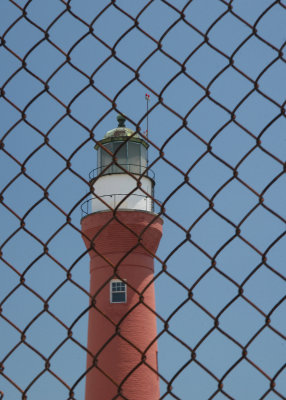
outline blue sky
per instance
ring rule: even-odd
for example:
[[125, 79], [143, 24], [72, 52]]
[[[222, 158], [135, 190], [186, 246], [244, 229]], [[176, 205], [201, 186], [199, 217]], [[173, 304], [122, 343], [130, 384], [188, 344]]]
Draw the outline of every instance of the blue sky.
[[[80, 233], [80, 205], [88, 196], [88, 173], [96, 167], [95, 140], [100, 140], [107, 130], [115, 128], [117, 111], [126, 114], [130, 128], [140, 125], [143, 132], [146, 128], [145, 92], [150, 93], [149, 140], [149, 160], [156, 175], [155, 197], [165, 206], [164, 231], [155, 267], [157, 312], [170, 324], [159, 340], [159, 372], [165, 379], [172, 382], [172, 392], [165, 399], [208, 399], [217, 391], [217, 382], [211, 375], [221, 378], [241, 357], [241, 346], [247, 346], [249, 361], [243, 360], [223, 379], [225, 394], [219, 392], [213, 399], [259, 400], [269, 390], [269, 380], [274, 378], [285, 362], [286, 302], [279, 303], [285, 294], [285, 204], [286, 198], [284, 164], [286, 159], [285, 80], [286, 2], [270, 0], [241, 0], [227, 1], [211, 0], [135, 1], [71, 0], [69, 10], [61, 0], [0, 0], [0, 34], [5, 40], [5, 45], [0, 46], [0, 85], [6, 94], [0, 98], [1, 134], [5, 148], [0, 155], [2, 203], [0, 207], [0, 238], [2, 257], [0, 264], [0, 300], [2, 304], [0, 359], [4, 359], [14, 347], [13, 353], [5, 360], [5, 375], [19, 386], [20, 390], [0, 375], [0, 388], [8, 399], [21, 399], [21, 391], [27, 390], [28, 400], [68, 399], [68, 389], [52, 373], [44, 372], [44, 362], [39, 353], [48, 358], [58, 346], [63, 344], [51, 359], [51, 370], [71, 388], [84, 371], [86, 354], [78, 344], [86, 345], [87, 315], [83, 315], [72, 328], [74, 341], [67, 338], [67, 329], [88, 306], [89, 262]], [[286, 397], [286, 369], [275, 378], [277, 393], [272, 392], [263, 398], [269, 400]], [[83, 399], [84, 379], [74, 387], [74, 399]], [[265, 327], [252, 343], [251, 338], [265, 325], [265, 317], [271, 312], [271, 327]], [[190, 362], [190, 349], [197, 346], [196, 361]], [[20, 332], [26, 328], [26, 345], [20, 343]], [[189, 302], [187, 288], [193, 287], [193, 299]], [[214, 319], [219, 315], [219, 329], [214, 329]], [[134, 27], [134, 19], [140, 12], [138, 28]], [[270, 379], [257, 370], [250, 362], [260, 367]], [[43, 303], [48, 300], [49, 312], [43, 310]], [[243, 296], [237, 296], [240, 284], [244, 290]], [[167, 263], [167, 273], [161, 273], [163, 263]], [[167, 392], [162, 380], [161, 396]], [[158, 320], [158, 333], [165, 328]], [[73, 280], [65, 280], [70, 269]], [[49, 194], [49, 200], [43, 197], [45, 189]], [[185, 20], [179, 19], [184, 8]], [[185, 240], [188, 230], [192, 239]], [[40, 375], [30, 388], [31, 380]], [[20, 285], [20, 274], [26, 278]], [[240, 236], [235, 236], [239, 224]], [[26, 18], [21, 11], [25, 6]]]

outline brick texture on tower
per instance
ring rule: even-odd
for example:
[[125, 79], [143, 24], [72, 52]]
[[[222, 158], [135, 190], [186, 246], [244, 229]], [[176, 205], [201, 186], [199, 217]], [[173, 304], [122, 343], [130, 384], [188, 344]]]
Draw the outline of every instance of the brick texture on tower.
[[[154, 263], [153, 256], [157, 249], [162, 233], [162, 219], [148, 211], [116, 211], [116, 218], [113, 217], [113, 212], [101, 212], [89, 215], [82, 222], [83, 238], [90, 255], [90, 292], [94, 299], [89, 312], [87, 373], [86, 380], [86, 400], [110, 400], [115, 398], [119, 399], [140, 400], [159, 400], [159, 378], [157, 372], [157, 337], [155, 308], [154, 275]], [[126, 282], [127, 299], [125, 303], [111, 303], [110, 292], [110, 284], [113, 279], [118, 279]], [[115, 396], [122, 393], [123, 397]]]

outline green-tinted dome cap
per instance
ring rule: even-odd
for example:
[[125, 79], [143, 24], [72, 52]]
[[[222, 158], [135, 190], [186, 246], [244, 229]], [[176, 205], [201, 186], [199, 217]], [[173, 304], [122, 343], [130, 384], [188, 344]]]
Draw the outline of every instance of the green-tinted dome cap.
[[[147, 148], [149, 147], [148, 143], [137, 133], [134, 134], [134, 131], [131, 129], [126, 127], [125, 124], [126, 119], [124, 115], [118, 114], [117, 119], [118, 123], [118, 127], [115, 128], [107, 132], [102, 140], [100, 140], [100, 143], [104, 144], [113, 141], [119, 141], [126, 140], [126, 138], [131, 137], [129, 140], [133, 142], [137, 142], [142, 144], [143, 145]], [[98, 149], [99, 145], [97, 145], [99, 144], [95, 145], [95, 149]]]

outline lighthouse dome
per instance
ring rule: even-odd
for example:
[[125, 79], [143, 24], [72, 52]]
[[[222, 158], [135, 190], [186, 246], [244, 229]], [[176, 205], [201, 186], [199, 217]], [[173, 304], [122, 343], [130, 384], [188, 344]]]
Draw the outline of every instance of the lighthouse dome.
[[134, 131], [131, 129], [126, 127], [125, 124], [126, 119], [123, 115], [119, 114], [117, 117], [118, 125], [119, 126], [109, 131], [105, 134], [104, 139], [123, 137], [131, 137], [132, 135], [132, 138], [140, 138], [139, 134], [137, 133], [134, 134]]

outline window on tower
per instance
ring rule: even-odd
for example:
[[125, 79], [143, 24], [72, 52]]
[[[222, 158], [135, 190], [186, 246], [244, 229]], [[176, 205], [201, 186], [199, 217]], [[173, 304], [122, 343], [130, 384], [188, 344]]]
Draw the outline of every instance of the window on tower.
[[113, 303], [126, 303], [127, 299], [127, 287], [125, 282], [121, 280], [117, 279], [115, 279], [110, 282], [110, 302]]

